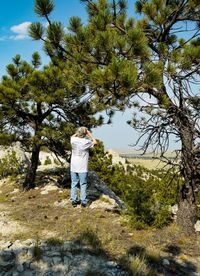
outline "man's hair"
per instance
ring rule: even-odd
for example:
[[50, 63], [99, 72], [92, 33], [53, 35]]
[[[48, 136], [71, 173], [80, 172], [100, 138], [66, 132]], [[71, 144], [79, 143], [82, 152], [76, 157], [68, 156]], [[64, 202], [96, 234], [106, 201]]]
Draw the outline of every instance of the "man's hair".
[[76, 135], [80, 138], [84, 138], [86, 136], [87, 132], [87, 128], [85, 127], [79, 127], [76, 132]]

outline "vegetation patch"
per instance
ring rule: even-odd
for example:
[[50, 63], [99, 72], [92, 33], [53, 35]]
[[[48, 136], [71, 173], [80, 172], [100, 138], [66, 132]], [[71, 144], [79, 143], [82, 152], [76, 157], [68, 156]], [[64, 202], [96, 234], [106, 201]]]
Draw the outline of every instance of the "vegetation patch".
[[64, 244], [64, 240], [60, 238], [56, 237], [52, 237], [47, 239], [47, 244], [51, 246], [60, 246]]

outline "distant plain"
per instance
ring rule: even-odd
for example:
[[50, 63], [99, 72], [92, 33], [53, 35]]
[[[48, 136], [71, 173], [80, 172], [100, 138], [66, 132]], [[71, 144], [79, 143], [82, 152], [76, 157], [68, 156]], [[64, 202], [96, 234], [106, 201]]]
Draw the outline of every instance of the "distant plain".
[[[126, 160], [132, 164], [137, 165], [143, 166], [148, 169], [151, 170], [155, 169], [169, 168], [169, 167], [166, 162], [161, 161], [159, 158], [151, 153], [147, 153], [143, 155], [142, 154], [137, 152], [125, 153], [121, 152], [120, 155], [122, 157], [126, 158]], [[173, 161], [175, 157], [175, 152], [168, 152], [167, 154], [166, 152], [166, 156], [169, 160]]]

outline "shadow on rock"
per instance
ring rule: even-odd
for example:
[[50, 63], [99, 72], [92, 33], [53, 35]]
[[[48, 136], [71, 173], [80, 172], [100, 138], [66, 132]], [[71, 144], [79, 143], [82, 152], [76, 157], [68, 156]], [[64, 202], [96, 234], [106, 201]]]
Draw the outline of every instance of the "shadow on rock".
[[0, 276], [17, 275], [24, 275], [28, 276], [37, 275], [53, 276], [58, 275], [103, 275], [129, 276], [129, 273], [120, 267], [117, 262], [116, 262], [106, 254], [96, 233], [86, 230], [74, 241], [62, 241], [55, 237], [45, 241], [41, 241], [29, 240], [21, 242], [18, 240], [14, 242], [1, 242], [0, 245], [1, 250], [0, 253]]

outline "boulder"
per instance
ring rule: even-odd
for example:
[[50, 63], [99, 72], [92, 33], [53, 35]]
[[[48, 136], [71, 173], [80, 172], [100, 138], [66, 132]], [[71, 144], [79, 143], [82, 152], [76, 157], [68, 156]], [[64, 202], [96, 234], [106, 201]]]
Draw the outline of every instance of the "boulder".
[[122, 209], [125, 209], [125, 205], [123, 201], [107, 186], [104, 182], [99, 179], [95, 172], [91, 171], [88, 174], [88, 198], [93, 201], [98, 199], [103, 195], [105, 195], [114, 200], [117, 205], [118, 206]]

